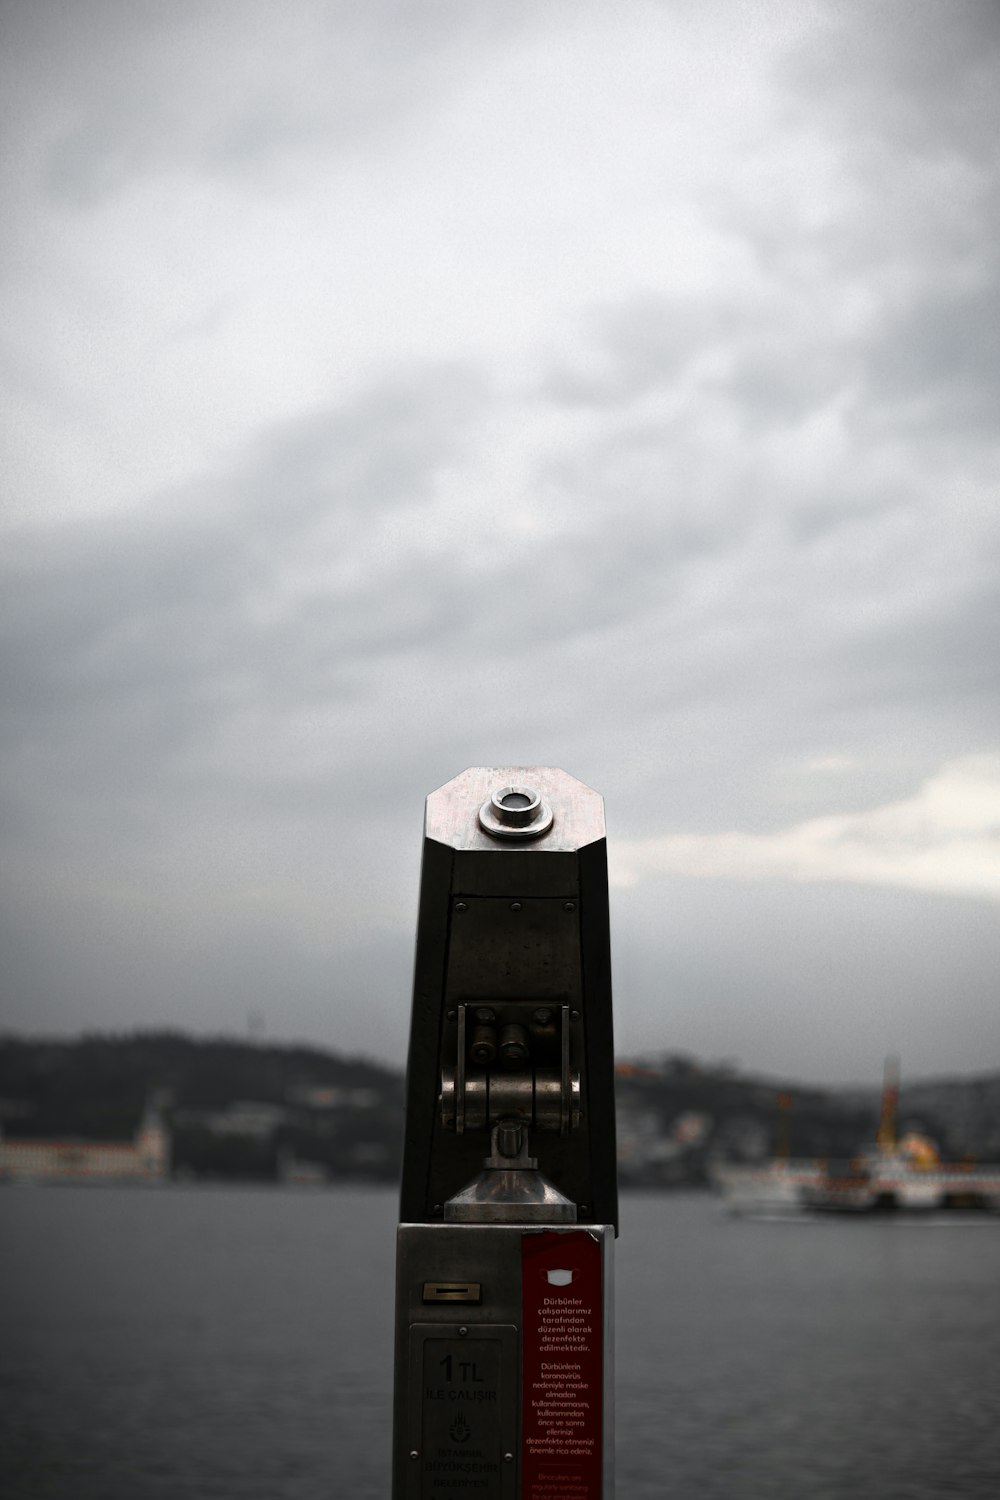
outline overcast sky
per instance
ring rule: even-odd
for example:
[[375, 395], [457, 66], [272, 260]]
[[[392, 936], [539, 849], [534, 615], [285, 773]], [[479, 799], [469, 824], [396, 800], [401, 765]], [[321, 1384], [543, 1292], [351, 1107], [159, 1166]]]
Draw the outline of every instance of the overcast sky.
[[876, 1083], [888, 1051], [910, 1076], [1000, 1067], [1000, 590], [1000, 104], [1000, 8], [991, 0], [805, 4], [476, 0], [162, 0], [5, 0], [0, 11], [2, 554], [3, 1024], [35, 1033], [162, 1026], [245, 1035], [253, 1013], [274, 1040], [307, 1040], [400, 1063], [405, 1053], [424, 795], [471, 764], [559, 765], [604, 793], [609, 831], [618, 1050], [684, 1051], [774, 1074]]

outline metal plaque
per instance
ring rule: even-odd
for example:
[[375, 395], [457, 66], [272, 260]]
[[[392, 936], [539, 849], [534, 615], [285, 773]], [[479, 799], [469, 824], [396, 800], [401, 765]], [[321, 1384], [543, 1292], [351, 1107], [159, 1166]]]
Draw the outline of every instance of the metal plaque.
[[435, 1323], [410, 1325], [409, 1483], [406, 1494], [414, 1500], [451, 1500], [472, 1495], [488, 1500], [509, 1500], [515, 1493], [517, 1462], [517, 1334], [514, 1325], [470, 1325], [467, 1335], [454, 1328]]

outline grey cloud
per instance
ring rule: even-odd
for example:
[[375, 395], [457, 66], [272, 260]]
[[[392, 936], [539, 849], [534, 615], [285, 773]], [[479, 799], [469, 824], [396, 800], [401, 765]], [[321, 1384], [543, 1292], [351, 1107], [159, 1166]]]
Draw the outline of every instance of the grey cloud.
[[988, 163], [996, 163], [998, 150], [996, 78], [1000, 49], [1000, 13], [992, 0], [896, 0], [865, 8], [863, 15], [842, 6], [829, 4], [820, 14], [818, 30], [807, 33], [801, 50], [783, 68], [784, 81], [797, 86], [811, 113], [835, 112], [849, 120], [857, 139], [883, 138], [906, 150], [932, 152], [952, 151]]
[[[908, 1074], [934, 1072], [970, 1043], [969, 1058], [996, 1058], [995, 1007], [987, 974], [1000, 958], [1000, 929], [990, 905], [956, 900], [941, 902], [890, 891], [865, 892], [825, 884], [810, 888], [751, 889], [724, 882], [698, 885], [664, 878], [641, 900], [616, 900], [617, 1043], [625, 1053], [650, 1046], [651, 1035], [670, 1035], [678, 1046], [767, 1068], [778, 1053], [790, 1056], [794, 1068], [812, 1079], [857, 1079], [867, 1067], [874, 1077], [886, 1052], [901, 1051]], [[659, 997], [656, 1022], [634, 1001], [644, 993]], [[961, 1008], [965, 1040], [957, 1041], [953, 1004]], [[706, 975], [705, 952], [716, 956]]]
[[63, 126], [49, 147], [44, 172], [51, 193], [83, 207], [131, 185], [182, 168], [221, 178], [277, 173], [273, 186], [281, 190], [281, 170], [305, 153], [352, 149], [379, 137], [413, 111], [434, 106], [463, 80], [470, 55], [507, 45], [539, 16], [537, 5], [469, 6], [453, 1], [420, 8], [385, 0], [368, 5], [305, 3], [288, 8], [278, 28], [267, 0], [211, 0], [205, 4], [131, 4], [118, 0], [86, 5], [17, 3], [6, 6], [7, 78], [18, 92], [23, 75], [43, 76], [60, 101]]
[[668, 391], [700, 360], [712, 357], [711, 371], [698, 378], [680, 416], [661, 426], [665, 447], [683, 438], [684, 427], [718, 401], [746, 428], [751, 441], [769, 428], [793, 427], [838, 397], [843, 397], [867, 425], [903, 424], [916, 427], [918, 439], [937, 431], [992, 427], [1000, 395], [1000, 345], [996, 265], [980, 256], [974, 279], [961, 269], [957, 253], [941, 263], [934, 258], [914, 231], [907, 246], [914, 284], [906, 300], [898, 298], [861, 328], [845, 329], [820, 306], [811, 318], [804, 317], [795, 299], [756, 309], [748, 296], [742, 308], [680, 306], [670, 297], [632, 302], [592, 320], [593, 338], [583, 334], [582, 372], [557, 360], [543, 383], [543, 397], [560, 406], [624, 411], [651, 394]]
[[[28, 533], [7, 547], [4, 569], [5, 719], [0, 735], [8, 750], [8, 786], [26, 776], [37, 783], [38, 815], [45, 819], [46, 774], [58, 776], [64, 791], [117, 781], [121, 796], [135, 783], [148, 788], [192, 742], [203, 742], [240, 710], [257, 703], [278, 714], [291, 705], [348, 701], [364, 693], [362, 665], [375, 654], [413, 651], [450, 629], [453, 610], [470, 602], [446, 577], [433, 589], [405, 547], [376, 561], [375, 572], [281, 603], [281, 572], [309, 561], [314, 526], [327, 527], [317, 545], [334, 561], [355, 551], [377, 515], [425, 503], [434, 469], [452, 455], [480, 386], [473, 372], [427, 369], [408, 387], [402, 379], [370, 393], [351, 410], [328, 413], [275, 436], [269, 451], [261, 448], [229, 478], [157, 509], [155, 515], [92, 521], [54, 534]], [[73, 756], [67, 764], [61, 745], [72, 723]]]
[[[591, 311], [579, 332], [580, 346], [573, 359], [555, 358], [542, 384], [542, 396], [558, 406], [583, 406], [624, 415], [647, 397], [674, 392], [682, 399], [681, 411], [658, 429], [670, 445], [685, 444], [685, 430], [710, 412], [711, 402], [719, 403], [755, 436], [768, 427], [793, 425], [857, 379], [863, 353], [856, 335], [832, 326], [822, 309], [805, 317], [797, 296], [757, 298], [747, 289], [738, 296], [723, 290], [713, 299], [649, 295]], [[641, 433], [632, 427], [634, 443], [641, 441]]]
[[979, 428], [993, 436], [1000, 402], [1000, 298], [998, 268], [995, 263], [981, 269], [973, 286], [944, 286], [885, 319], [867, 367], [869, 397], [897, 403], [911, 403], [914, 423], [924, 425], [929, 418], [953, 434]]
[[[993, 599], [999, 596], [996, 522], [985, 508], [963, 506], [949, 526], [948, 486], [969, 474], [971, 452], [953, 450], [947, 400], [912, 436], [896, 417], [886, 392], [874, 414], [861, 397], [845, 408], [858, 440], [842, 461], [795, 484], [794, 471], [775, 473], [774, 454], [760, 449], [761, 421], [747, 418], [739, 377], [729, 387], [716, 382], [711, 399], [729, 398], [747, 425], [744, 465], [716, 467], [701, 397], [695, 394], [685, 415], [637, 431], [633, 418], [612, 408], [600, 435], [568, 459], [557, 477], [603, 520], [593, 551], [608, 563], [608, 579], [620, 560], [635, 629], [618, 636], [640, 653], [646, 711], [670, 710], [676, 724], [696, 717], [696, 704], [725, 703], [741, 734], [752, 728], [758, 756], [768, 736], [762, 705], [768, 704], [771, 755], [820, 741], [836, 744], [843, 722], [869, 716], [869, 730], [884, 741], [925, 743], [930, 705], [948, 703], [939, 734], [971, 737], [971, 744], [991, 743], [996, 730]], [[878, 334], [868, 343], [847, 341], [843, 381], [877, 365], [883, 347]], [[885, 436], [898, 443], [906, 430], [913, 453], [888, 483], [875, 455]], [[808, 379], [810, 350], [773, 363], [784, 381], [805, 367], [804, 400], [812, 400]], [[794, 414], [786, 406], [770, 413], [770, 423], [792, 426]], [[950, 372], [943, 370], [938, 393], [951, 391]]]
[[583, 361], [555, 358], [541, 385], [542, 395], [558, 404], [590, 406], [622, 406], [647, 392], [669, 386], [705, 348], [734, 333], [733, 320], [741, 315], [717, 301], [687, 299], [651, 294], [590, 310], [582, 335], [586, 351]]
[[556, 404], [621, 410], [652, 394], [668, 391], [691, 374], [696, 362], [711, 362], [697, 382], [706, 395], [719, 394], [741, 408], [756, 431], [764, 423], [793, 421], [831, 396], [853, 373], [854, 350], [852, 338], [824, 325], [822, 315], [804, 320], [794, 295], [782, 299], [771, 294], [758, 300], [747, 288], [737, 294], [727, 287], [710, 298], [649, 293], [589, 311], [579, 334], [582, 347], [572, 359], [555, 358], [542, 384], [542, 395]]
[[870, 623], [862, 635], [838, 645], [836, 668], [843, 676], [842, 700], [848, 709], [867, 699], [888, 707], [896, 703], [905, 708], [916, 702], [951, 718], [955, 704], [962, 706], [967, 732], [971, 730], [973, 743], [992, 744], [1000, 731], [1000, 672], [995, 644], [1000, 637], [1000, 559], [995, 560], [986, 577], [971, 579], [958, 597], [929, 602], [908, 618], [901, 612], [889, 623]]
[[792, 427], [832, 400], [848, 386], [857, 373], [860, 355], [855, 342], [826, 329], [819, 338], [799, 328], [783, 331], [772, 328], [744, 344], [735, 354], [730, 375], [716, 383], [717, 392], [730, 399], [752, 432], [775, 427]]
[[393, 374], [369, 385], [345, 406], [326, 409], [266, 435], [226, 486], [230, 509], [253, 518], [254, 531], [261, 531], [280, 549], [282, 541], [317, 519], [335, 515], [343, 522], [345, 542], [354, 527], [364, 529], [372, 518], [395, 508], [409, 509], [426, 501], [439, 467], [461, 455], [465, 430], [489, 399], [489, 382], [480, 368], [467, 364], [431, 363]]

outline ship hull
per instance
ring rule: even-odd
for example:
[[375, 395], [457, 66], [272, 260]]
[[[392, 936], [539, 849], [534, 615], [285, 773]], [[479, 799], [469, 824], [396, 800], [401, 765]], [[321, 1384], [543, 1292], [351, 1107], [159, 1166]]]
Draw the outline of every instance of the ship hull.
[[807, 1211], [863, 1215], [890, 1213], [914, 1215], [955, 1211], [1000, 1213], [1000, 1167], [973, 1169], [949, 1168], [925, 1169], [871, 1165], [841, 1172], [819, 1163], [777, 1161], [753, 1166], [720, 1163], [712, 1171], [712, 1184], [731, 1213], [754, 1216], [777, 1215]]

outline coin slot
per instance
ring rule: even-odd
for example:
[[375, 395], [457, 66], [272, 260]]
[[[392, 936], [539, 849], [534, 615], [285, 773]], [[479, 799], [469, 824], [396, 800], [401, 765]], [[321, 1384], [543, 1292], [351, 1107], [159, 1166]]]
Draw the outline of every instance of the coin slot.
[[482, 1300], [481, 1284], [470, 1282], [449, 1282], [438, 1281], [423, 1283], [423, 1302], [459, 1302], [480, 1304]]

